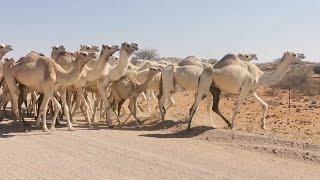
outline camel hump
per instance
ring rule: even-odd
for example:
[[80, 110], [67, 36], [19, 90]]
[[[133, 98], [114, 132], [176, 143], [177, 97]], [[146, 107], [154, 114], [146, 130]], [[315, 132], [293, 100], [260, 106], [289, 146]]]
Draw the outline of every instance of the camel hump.
[[221, 68], [234, 63], [237, 61], [238, 61], [238, 59], [236, 55], [232, 54], [228, 54], [226, 55], [218, 62], [214, 65], [215, 70], [216, 69]]

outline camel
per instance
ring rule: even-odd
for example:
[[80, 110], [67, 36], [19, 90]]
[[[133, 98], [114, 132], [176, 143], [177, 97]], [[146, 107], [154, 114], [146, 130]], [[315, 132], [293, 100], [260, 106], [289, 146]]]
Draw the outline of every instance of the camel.
[[[175, 93], [178, 89], [178, 87], [179, 87], [185, 90], [196, 90], [198, 86], [198, 81], [201, 73], [203, 69], [202, 67], [195, 65], [190, 65], [178, 66], [173, 64], [167, 66], [162, 70], [160, 80], [160, 90], [158, 98], [159, 102], [160, 113], [162, 121], [164, 121], [165, 117], [166, 109], [170, 108], [171, 103], [168, 108], [164, 108], [165, 101], [170, 99], [171, 98], [171, 94]], [[207, 111], [210, 119], [211, 119], [210, 110], [211, 105], [211, 101], [208, 101], [207, 107]], [[209, 94], [209, 91], [206, 93]]]
[[[108, 101], [106, 89], [110, 84], [112, 82], [119, 80], [124, 74], [127, 70], [129, 59], [129, 58], [133, 53], [134, 51], [138, 50], [138, 46], [135, 42], [130, 44], [125, 42], [126, 43], [122, 43], [120, 52], [120, 56], [118, 62], [115, 66], [110, 66], [109, 63], [99, 78], [95, 82], [91, 82], [91, 86], [96, 87], [102, 100], [105, 105], [106, 112], [107, 114], [106, 121], [108, 126], [113, 127], [110, 114], [111, 112], [110, 105]], [[95, 121], [95, 115], [96, 109], [99, 103], [99, 99], [98, 101], [97, 99], [94, 105], [93, 121]]]
[[244, 54], [240, 53], [236, 56], [241, 60], [244, 61], [249, 61], [247, 62], [254, 60], [258, 60], [258, 59], [256, 54]]
[[3, 62], [1, 61], [4, 56], [9, 52], [13, 50], [12, 46], [10, 45], [8, 45], [0, 44], [0, 80], [4, 79], [3, 78], [3, 74], [4, 76], [3, 71], [4, 71], [3, 68]]
[[112, 83], [110, 87], [112, 96], [113, 96], [115, 103], [117, 109], [118, 107], [118, 115], [120, 114], [120, 110], [122, 105], [125, 101], [126, 99], [130, 99], [129, 105], [130, 113], [130, 114], [126, 120], [132, 115], [135, 117], [138, 126], [142, 125], [140, 121], [137, 117], [137, 99], [141, 93], [145, 91], [149, 85], [154, 76], [154, 75], [158, 74], [161, 70], [157, 68], [155, 68], [149, 67], [146, 75], [146, 79], [141, 83], [140, 83], [129, 76], [124, 76], [122, 77], [118, 80]]
[[0, 61], [4, 56], [5, 55], [9, 52], [13, 50], [12, 46], [10, 45], [8, 45], [0, 44]]
[[[261, 128], [266, 130], [265, 119], [268, 107], [268, 106], [255, 92], [256, 89], [261, 86], [270, 86], [275, 84], [281, 80], [293, 62], [306, 58], [303, 54], [289, 52], [285, 52], [280, 62], [274, 71], [269, 73], [264, 73], [253, 63], [241, 60], [237, 55], [229, 54], [222, 58], [218, 63], [214, 65], [214, 69], [210, 68], [205, 68], [201, 74], [194, 102], [189, 113], [189, 123], [187, 129], [190, 129], [192, 118], [200, 102], [207, 95], [208, 89], [214, 97], [212, 108], [212, 111], [216, 112], [228, 125], [232, 129], [235, 127], [236, 117], [239, 112], [241, 105], [246, 98], [252, 95], [256, 101], [259, 102], [263, 110], [263, 116], [261, 120]], [[232, 119], [232, 125], [220, 112], [218, 106], [219, 103], [221, 90], [233, 94], [239, 94], [235, 104]]]
[[74, 87], [81, 102], [83, 102], [85, 109], [85, 116], [88, 122], [88, 125], [91, 126], [91, 122], [89, 116], [89, 107], [88, 102], [87, 102], [83, 93], [83, 88], [87, 86], [90, 82], [96, 82], [96, 81], [107, 69], [109, 67], [107, 63], [108, 63], [109, 58], [116, 52], [120, 50], [118, 46], [114, 46], [102, 45], [101, 53], [100, 54], [98, 63], [93, 70], [88, 67], [85, 67], [85, 73], [86, 75], [79, 79], [74, 83]]
[[90, 46], [86, 45], [80, 45], [80, 51], [91, 52], [96, 53], [100, 51], [98, 46], [93, 46], [95, 45]]
[[[41, 56], [39, 53], [32, 52], [27, 55], [19, 59], [20, 60], [9, 69], [5, 69], [5, 81], [11, 93], [14, 113], [16, 117], [20, 119], [20, 117], [17, 106], [18, 101], [19, 91], [16, 85], [15, 79], [20, 83], [26, 86], [30, 89], [40, 93], [44, 94], [43, 100], [40, 107], [40, 111], [43, 115], [43, 131], [48, 131], [46, 123], [46, 116], [48, 103], [50, 99], [54, 101], [55, 104], [59, 104], [53, 96], [54, 92], [61, 89], [61, 94], [63, 101], [65, 113], [66, 113], [68, 126], [69, 130], [73, 130], [69, 117], [67, 104], [65, 100], [65, 87], [72, 85], [76, 81], [82, 76], [82, 70], [86, 63], [96, 57], [95, 53], [77, 52], [75, 54], [76, 58], [74, 67], [72, 71], [68, 72], [66, 71], [52, 59], [47, 57]], [[37, 126], [40, 126], [40, 115], [38, 115], [37, 122]], [[54, 123], [53, 121], [51, 128], [54, 129]]]
[[[204, 67], [206, 63], [201, 61], [202, 60], [197, 57], [193, 56], [189, 56], [187, 57], [178, 63], [178, 66], [194, 65], [196, 66], [203, 67]], [[209, 66], [213, 66], [211, 64], [207, 63]]]
[[[166, 65], [158, 63], [157, 61], [152, 61], [144, 60], [145, 62], [138, 65], [140, 66], [136, 67], [133, 65], [131, 65], [131, 69], [128, 69], [128, 70], [127, 74], [132, 78], [133, 78], [139, 82], [142, 83], [147, 77], [147, 73], [149, 72], [149, 68], [152, 67], [157, 68], [161, 70], [165, 68], [167, 66]], [[159, 72], [158, 74], [154, 75], [154, 77], [151, 81], [149, 86], [147, 87], [146, 91], [141, 93], [141, 97], [142, 97], [144, 101], [146, 101], [148, 109], [148, 112], [151, 113], [150, 105], [151, 97], [154, 97], [155, 100], [155, 94], [158, 95], [159, 93], [159, 86], [161, 73]], [[172, 95], [169, 102], [170, 103], [169, 106], [171, 106], [175, 103], [174, 102]]]

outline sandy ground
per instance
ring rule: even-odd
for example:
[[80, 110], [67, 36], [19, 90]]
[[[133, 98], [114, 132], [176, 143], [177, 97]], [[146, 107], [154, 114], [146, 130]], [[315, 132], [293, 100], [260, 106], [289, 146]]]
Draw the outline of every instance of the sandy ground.
[[[82, 116], [77, 116], [78, 122], [75, 126], [77, 130], [69, 133], [64, 125], [55, 132], [45, 133], [34, 128], [30, 133], [19, 132], [19, 125], [10, 121], [0, 122], [0, 144], [1, 148], [0, 179], [320, 179], [320, 136], [319, 108], [314, 106], [310, 107], [312, 100], [305, 97], [293, 98], [292, 103], [296, 107], [291, 109], [291, 114], [287, 114], [286, 93], [281, 91], [277, 97], [267, 96], [267, 89], [259, 92], [270, 105], [267, 122], [270, 131], [259, 130], [259, 126], [261, 113], [260, 106], [249, 98], [245, 105], [241, 109], [237, 129], [232, 131], [225, 129], [225, 124], [218, 117], [214, 116], [215, 129], [210, 126], [210, 122], [202, 104], [195, 116], [191, 132], [185, 132], [186, 124], [184, 118], [193, 100], [193, 94], [189, 92], [183, 92], [175, 95], [176, 106], [169, 110], [165, 122], [161, 123], [156, 117], [146, 118], [148, 114], [138, 113], [145, 124], [145, 128], [137, 128], [133, 119], [121, 128], [108, 129], [102, 121], [93, 128], [87, 128]], [[229, 97], [222, 100], [220, 108], [227, 117], [231, 116], [233, 105], [235, 98]], [[318, 103], [320, 102], [319, 97], [313, 97]], [[28, 123], [34, 123], [32, 119]]]
[[236, 147], [231, 144], [217, 141], [213, 142], [200, 140], [186, 136], [182, 138], [162, 130], [150, 131], [122, 130], [112, 130], [103, 128], [81, 129], [70, 133], [64, 127], [53, 133], [44, 133], [38, 130], [27, 133], [11, 133], [3, 136], [0, 140], [1, 149], [0, 154], [1, 159], [0, 168], [1, 179], [319, 179], [320, 164], [280, 157], [260, 152], [251, 151]]
[[[320, 144], [320, 96], [309, 97], [307, 96], [301, 96], [293, 93], [291, 99], [290, 112], [289, 114], [288, 91], [284, 90], [280, 90], [276, 91], [268, 88], [259, 88], [257, 92], [260, 97], [269, 104], [269, 109], [267, 113], [266, 124], [268, 131], [261, 130], [260, 127], [262, 114], [262, 110], [259, 104], [249, 97], [241, 107], [239, 116], [238, 114], [236, 131], [246, 132], [256, 134], [263, 135], [290, 140], [307, 142], [316, 144]], [[166, 119], [175, 120], [183, 119], [189, 111], [194, 99], [194, 92], [182, 92], [174, 95], [176, 104], [173, 108], [168, 111]], [[211, 126], [205, 107], [205, 101], [200, 106], [192, 122], [193, 126]], [[236, 101], [236, 96], [232, 97], [221, 97], [220, 108], [221, 112], [229, 119], [231, 119], [235, 101]], [[223, 120], [218, 117], [214, 112], [213, 117], [214, 127], [219, 128], [225, 128], [226, 126]]]

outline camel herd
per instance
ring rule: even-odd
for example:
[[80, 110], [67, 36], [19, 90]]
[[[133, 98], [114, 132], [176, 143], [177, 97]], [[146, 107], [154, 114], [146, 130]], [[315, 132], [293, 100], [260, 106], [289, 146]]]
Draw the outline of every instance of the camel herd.
[[[173, 93], [184, 90], [191, 90], [196, 92], [195, 99], [187, 117], [189, 121], [188, 130], [190, 129], [192, 119], [201, 101], [206, 99], [206, 108], [212, 125], [212, 111], [219, 115], [231, 129], [235, 127], [236, 117], [239, 112], [241, 105], [247, 97], [252, 96], [262, 107], [263, 112], [261, 124], [261, 128], [266, 129], [265, 120], [268, 106], [254, 91], [260, 86], [270, 86], [280, 81], [293, 62], [303, 59], [305, 55], [291, 52], [285, 52], [274, 72], [264, 73], [250, 60], [257, 60], [257, 56], [253, 54], [228, 54], [215, 64], [206, 63], [193, 56], [188, 57], [178, 63], [173, 63], [161, 60], [157, 61], [137, 60], [134, 65], [129, 58], [138, 50], [138, 44], [124, 42], [121, 47], [115, 46], [102, 45], [101, 49], [97, 46], [81, 45], [79, 50], [73, 53], [66, 50], [64, 46], [52, 46], [51, 57], [33, 51], [16, 61], [11, 58], [2, 58], [14, 48], [10, 45], [0, 44], [0, 75], [2, 90], [0, 101], [0, 108], [5, 109], [9, 101], [12, 105], [12, 112], [24, 128], [28, 130], [21, 108], [24, 103], [27, 112], [33, 111], [36, 119], [36, 126], [40, 127], [42, 118], [42, 131], [48, 131], [46, 117], [49, 108], [53, 119], [50, 129], [54, 130], [59, 115], [66, 119], [69, 130], [74, 130], [72, 123], [75, 112], [80, 108], [90, 128], [96, 121], [96, 113], [98, 109], [103, 110], [106, 115], [106, 123], [109, 128], [114, 126], [110, 113], [115, 113], [119, 125], [123, 124], [119, 118], [123, 103], [128, 99], [130, 113], [127, 119], [133, 114], [138, 127], [143, 126], [137, 115], [137, 108], [142, 109], [138, 102], [139, 97], [145, 100], [148, 105], [148, 112], [151, 112], [149, 104], [152, 98], [157, 99], [161, 120], [165, 120], [166, 111], [174, 105]], [[236, 101], [231, 122], [219, 111], [219, 104], [221, 92], [225, 92], [239, 95]], [[119, 58], [112, 56], [119, 50]], [[1, 111], [1, 121], [5, 115], [5, 111]], [[88, 97], [92, 93], [93, 105]], [[32, 98], [27, 99], [29, 93]]]

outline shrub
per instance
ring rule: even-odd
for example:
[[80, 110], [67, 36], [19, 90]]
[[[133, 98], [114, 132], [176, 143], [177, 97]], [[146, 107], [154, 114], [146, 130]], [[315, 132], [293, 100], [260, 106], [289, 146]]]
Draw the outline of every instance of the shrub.
[[158, 51], [155, 49], [142, 49], [138, 51], [135, 54], [135, 58], [138, 59], [142, 59], [149, 60], [154, 59], [159, 57]]
[[294, 90], [301, 93], [305, 95], [314, 95], [319, 94], [319, 90], [317, 89], [318, 85], [310, 78], [310, 70], [298, 67], [296, 67], [291, 70], [291, 71], [287, 73], [281, 81], [275, 85], [273, 86], [275, 87], [283, 89], [289, 89]]
[[313, 68], [314, 73], [316, 74], [320, 74], [320, 65], [316, 66]]

